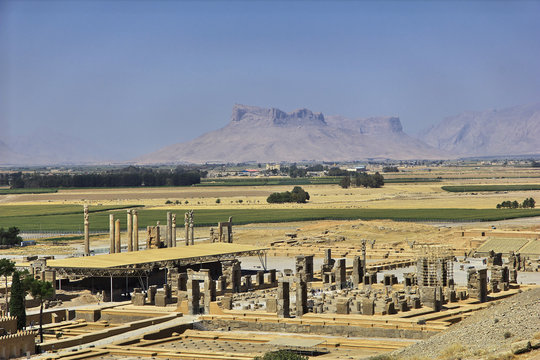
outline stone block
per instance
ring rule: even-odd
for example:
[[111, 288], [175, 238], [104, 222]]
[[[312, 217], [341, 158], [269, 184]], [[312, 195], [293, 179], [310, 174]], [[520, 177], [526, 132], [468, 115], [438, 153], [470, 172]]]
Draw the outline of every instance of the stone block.
[[277, 299], [273, 298], [269, 298], [267, 299], [266, 300], [266, 311], [269, 313], [277, 313]]
[[167, 305], [167, 297], [165, 292], [163, 291], [158, 291], [155, 296], [155, 306], [164, 307]]

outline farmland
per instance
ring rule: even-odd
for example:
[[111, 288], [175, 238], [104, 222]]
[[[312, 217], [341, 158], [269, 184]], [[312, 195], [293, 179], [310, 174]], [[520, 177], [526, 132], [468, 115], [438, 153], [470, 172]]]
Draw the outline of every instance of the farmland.
[[[300, 221], [327, 220], [386, 219], [398, 221], [442, 221], [446, 222], [481, 221], [491, 221], [534, 216], [540, 216], [540, 209], [416, 209], [412, 210], [408, 209], [237, 209], [201, 209], [196, 212], [196, 226], [214, 226], [220, 221], [224, 221], [231, 215], [235, 224], [295, 222]], [[82, 227], [82, 208], [78, 206], [57, 206], [50, 206], [46, 214], [41, 213], [34, 206], [5, 206], [0, 208], [0, 227], [16, 226], [25, 231], [80, 231]], [[91, 214], [91, 230], [96, 231], [107, 231], [109, 223], [109, 213], [114, 213], [124, 224], [125, 220], [125, 212], [117, 208], [108, 208], [103, 207]], [[168, 210], [181, 214], [189, 209], [179, 207], [171, 209], [139, 209], [139, 226], [144, 227], [164, 220]]]
[[[125, 224], [125, 209], [139, 206], [139, 225], [143, 227], [164, 221], [167, 210], [179, 214], [194, 209], [196, 227], [213, 226], [233, 215], [234, 224], [269, 223], [333, 220], [384, 219], [399, 221], [425, 221], [448, 222], [490, 221], [525, 217], [540, 216], [540, 209], [496, 209], [496, 205], [504, 201], [532, 197], [540, 198], [540, 172], [534, 169], [524, 168], [482, 167], [478, 169], [466, 166], [459, 168], [408, 168], [402, 172], [385, 174], [386, 184], [381, 188], [352, 187], [345, 189], [338, 186], [339, 177], [302, 178], [268, 177], [233, 177], [205, 179], [198, 186], [174, 187], [164, 187], [60, 189], [54, 192], [30, 193], [10, 193], [0, 194], [0, 227], [16, 226], [25, 231], [82, 231], [82, 205], [90, 205], [91, 231], [106, 231], [108, 227], [108, 213], [113, 212]], [[288, 191], [298, 184], [310, 193], [310, 201], [305, 204], [268, 204], [266, 200], [270, 193]], [[490, 174], [498, 177], [487, 179]], [[179, 226], [184, 218], [180, 215]]]
[[519, 185], [474, 185], [452, 186], [442, 186], [442, 189], [449, 192], [477, 192], [510, 191], [525, 191], [540, 190], [540, 184], [521, 184]]

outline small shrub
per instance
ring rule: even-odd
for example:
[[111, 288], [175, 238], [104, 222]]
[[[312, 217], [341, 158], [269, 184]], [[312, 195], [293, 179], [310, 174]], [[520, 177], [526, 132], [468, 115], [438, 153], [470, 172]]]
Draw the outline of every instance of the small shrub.
[[166, 204], [169, 205], [167, 204], [172, 204], [172, 201], [168, 200], [164, 203]]
[[187, 200], [186, 199], [184, 203], [186, 204], [189, 204], [189, 201]]
[[508, 331], [506, 331], [503, 335], [505, 339], [507, 339], [511, 337], [512, 337], [512, 333]]
[[220, 204], [221, 202], [220, 198], [217, 198], [215, 202], [217, 203], [215, 204]]
[[441, 354], [444, 359], [459, 359], [458, 354], [462, 353], [466, 349], [460, 344], [456, 343], [449, 346], [443, 350]]

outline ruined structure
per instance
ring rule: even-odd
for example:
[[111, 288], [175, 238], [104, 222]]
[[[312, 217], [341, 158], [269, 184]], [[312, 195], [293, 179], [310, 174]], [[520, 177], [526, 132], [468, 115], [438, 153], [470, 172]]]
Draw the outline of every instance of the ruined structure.
[[[218, 232], [219, 242], [224, 242], [231, 243], [233, 242], [232, 233], [232, 217], [229, 217], [229, 218], [228, 222], [219, 222], [218, 225]], [[227, 229], [227, 235], [225, 239], [224, 229]]]

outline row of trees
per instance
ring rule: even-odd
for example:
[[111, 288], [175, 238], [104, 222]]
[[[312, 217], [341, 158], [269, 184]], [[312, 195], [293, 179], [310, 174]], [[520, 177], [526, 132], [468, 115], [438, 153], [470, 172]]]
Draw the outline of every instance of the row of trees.
[[19, 236], [20, 230], [16, 227], [11, 227], [6, 230], [3, 229], [5, 228], [0, 227], [0, 245], [7, 245], [11, 246], [19, 244], [22, 240], [23, 239]]
[[339, 185], [343, 188], [349, 188], [353, 183], [358, 187], [362, 186], [368, 188], [381, 188], [384, 184], [384, 178], [381, 174], [377, 172], [372, 175], [363, 172], [361, 173], [356, 173], [352, 180], [350, 175], [344, 176], [341, 180]]
[[[28, 293], [40, 303], [40, 316], [39, 321], [40, 325], [39, 330], [40, 338], [40, 342], [43, 342], [43, 331], [42, 327], [43, 319], [43, 309], [45, 301], [54, 298], [54, 290], [53, 285], [49, 282], [35, 279], [25, 271], [17, 271], [14, 263], [11, 259], [2, 258], [0, 261], [0, 276], [3, 276], [5, 280], [6, 298], [6, 307], [9, 311], [11, 316], [17, 317], [17, 329], [21, 330], [26, 327], [26, 313], [25, 298]], [[9, 276], [12, 276], [11, 297], [8, 296], [7, 288]]]
[[291, 192], [288, 191], [279, 193], [272, 193], [267, 199], [267, 203], [287, 203], [291, 202], [296, 203], [306, 203], [310, 198], [309, 193], [299, 186], [295, 186]]
[[42, 174], [38, 173], [28, 174], [24, 174], [20, 172], [10, 174], [10, 182], [11, 188], [55, 188], [62, 187], [66, 188], [77, 187], [127, 187], [150, 186], [186, 186], [200, 183], [202, 177], [206, 177], [206, 172], [178, 167], [173, 170], [168, 170], [145, 168], [131, 166], [123, 169], [104, 172], [96, 172], [84, 174]]
[[524, 200], [521, 204], [516, 201], [517, 200], [511, 201], [504, 201], [501, 203], [497, 204], [496, 208], [498, 209], [505, 208], [515, 209], [520, 208], [535, 208], [535, 201], [532, 197]]

